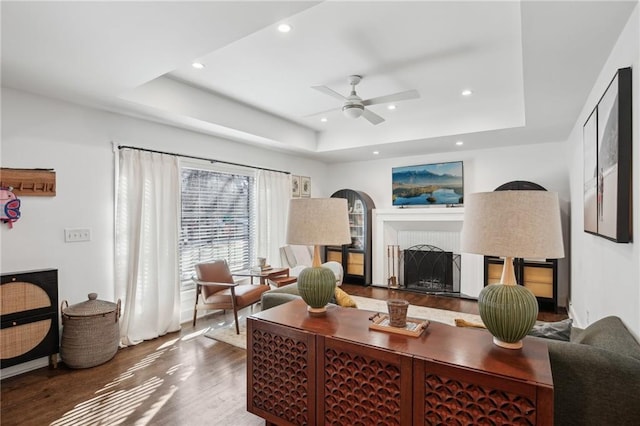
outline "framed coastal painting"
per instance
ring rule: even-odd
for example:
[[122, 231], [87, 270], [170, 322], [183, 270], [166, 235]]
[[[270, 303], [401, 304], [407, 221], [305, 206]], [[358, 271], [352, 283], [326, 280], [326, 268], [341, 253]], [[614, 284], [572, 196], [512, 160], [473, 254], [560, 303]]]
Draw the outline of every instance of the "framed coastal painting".
[[631, 67], [618, 70], [594, 109], [583, 126], [584, 170], [583, 176], [584, 210], [584, 231], [620, 243], [627, 243], [632, 240], [631, 213], [631, 166], [632, 128], [631, 91]]
[[310, 197], [311, 193], [311, 184], [310, 177], [302, 176], [300, 176], [300, 188], [301, 194], [300, 192], [301, 197]]
[[301, 192], [300, 191], [300, 176], [295, 175], [291, 175], [291, 192], [292, 190], [291, 197], [296, 198], [300, 197]]

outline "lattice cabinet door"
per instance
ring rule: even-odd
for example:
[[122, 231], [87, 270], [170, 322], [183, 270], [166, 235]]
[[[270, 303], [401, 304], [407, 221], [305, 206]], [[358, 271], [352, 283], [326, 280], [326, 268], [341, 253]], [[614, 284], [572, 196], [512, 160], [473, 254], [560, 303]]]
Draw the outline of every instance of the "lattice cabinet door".
[[1, 322], [0, 337], [0, 368], [5, 368], [42, 357], [49, 356], [49, 366], [56, 367], [59, 348], [58, 293], [58, 272], [54, 269], [41, 270], [15, 273], [1, 274], [0, 297], [1, 306], [0, 311]]
[[416, 358], [414, 362], [414, 400], [413, 411], [414, 425], [427, 425], [440, 424], [463, 425], [473, 424], [484, 425], [542, 425], [547, 426], [553, 424], [553, 389], [535, 384], [480, 372], [452, 367], [447, 365]]
[[316, 414], [316, 335], [278, 324], [247, 317], [247, 409], [251, 412], [263, 418], [269, 423], [281, 425], [313, 425]]
[[318, 337], [318, 396], [317, 401], [318, 425], [411, 425], [412, 381], [412, 360], [410, 356], [328, 337]]

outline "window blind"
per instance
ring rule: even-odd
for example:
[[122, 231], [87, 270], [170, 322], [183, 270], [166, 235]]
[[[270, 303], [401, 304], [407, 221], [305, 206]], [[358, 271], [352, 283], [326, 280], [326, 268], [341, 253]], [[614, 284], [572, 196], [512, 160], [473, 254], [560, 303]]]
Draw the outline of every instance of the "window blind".
[[254, 180], [252, 176], [187, 167], [181, 167], [181, 197], [182, 201], [181, 214], [181, 231], [179, 247], [180, 255], [180, 272], [183, 288], [194, 285], [190, 279], [195, 273], [195, 267], [197, 263], [219, 259], [226, 259], [232, 272], [250, 268], [254, 241]]

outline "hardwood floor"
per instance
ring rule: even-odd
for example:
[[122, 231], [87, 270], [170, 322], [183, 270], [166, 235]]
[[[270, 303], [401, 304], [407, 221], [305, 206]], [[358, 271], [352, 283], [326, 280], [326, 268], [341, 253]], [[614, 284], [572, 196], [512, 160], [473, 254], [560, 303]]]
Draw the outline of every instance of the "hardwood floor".
[[[100, 366], [87, 369], [73, 370], [60, 363], [57, 369], [43, 368], [1, 381], [1, 421], [2, 426], [29, 425], [75, 426], [104, 424], [143, 425], [263, 425], [264, 421], [246, 411], [246, 351], [202, 336], [207, 327], [220, 327], [232, 324], [233, 317], [229, 312], [211, 315], [198, 321], [196, 328], [184, 323], [182, 330], [135, 346], [119, 350], [114, 359]], [[415, 293], [344, 284], [343, 289], [350, 294], [381, 299], [404, 298], [412, 304], [478, 314], [476, 301], [449, 297], [427, 296]], [[550, 321], [566, 318], [565, 314], [543, 314], [544, 319]], [[252, 311], [247, 307], [240, 315], [249, 315]]]
[[215, 314], [199, 322], [195, 329], [185, 324], [183, 330], [132, 347], [120, 349], [112, 360], [103, 365], [87, 369], [73, 370], [60, 363], [57, 369], [44, 368], [3, 380], [1, 384], [1, 422], [2, 426], [19, 425], [46, 425], [65, 426], [121, 424], [126, 425], [263, 425], [264, 421], [246, 411], [246, 351], [202, 336], [202, 332], [209, 326], [219, 326], [232, 323], [232, 314]]

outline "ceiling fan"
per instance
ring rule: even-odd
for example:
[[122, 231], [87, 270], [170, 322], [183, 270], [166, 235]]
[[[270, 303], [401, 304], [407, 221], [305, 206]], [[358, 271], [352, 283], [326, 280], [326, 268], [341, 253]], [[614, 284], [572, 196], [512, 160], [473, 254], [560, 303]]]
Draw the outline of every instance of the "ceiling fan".
[[362, 116], [372, 124], [376, 125], [386, 121], [382, 117], [367, 109], [365, 107], [372, 105], [387, 103], [419, 98], [421, 94], [416, 90], [410, 90], [397, 93], [364, 100], [356, 94], [355, 86], [361, 81], [362, 77], [358, 75], [352, 75], [348, 77], [348, 82], [351, 86], [351, 91], [350, 95], [346, 97], [325, 86], [313, 86], [312, 88], [335, 98], [345, 101], [341, 107], [318, 113], [310, 114], [316, 115], [339, 109], [341, 109], [344, 115], [350, 118], [358, 118]]

